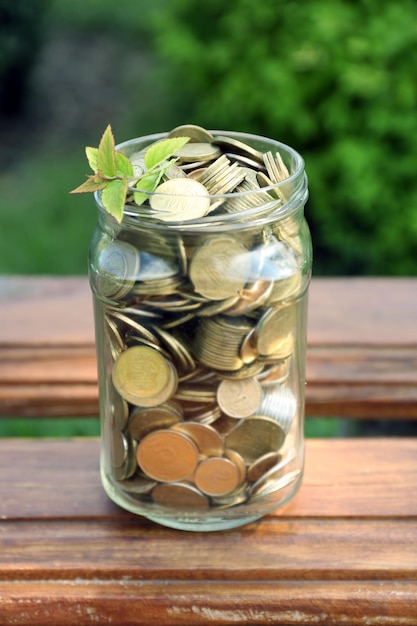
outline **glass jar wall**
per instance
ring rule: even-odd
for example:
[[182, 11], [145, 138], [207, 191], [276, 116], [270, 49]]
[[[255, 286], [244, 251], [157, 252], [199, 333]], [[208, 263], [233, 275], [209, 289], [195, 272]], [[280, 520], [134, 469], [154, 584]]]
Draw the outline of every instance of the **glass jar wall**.
[[[90, 282], [94, 299], [102, 436], [101, 477], [106, 492], [118, 505], [169, 527], [192, 530], [213, 530], [235, 527], [257, 519], [287, 502], [296, 492], [302, 479], [304, 450], [303, 439], [307, 296], [311, 270], [311, 242], [304, 215], [307, 187], [302, 158], [292, 149], [276, 141], [252, 135], [211, 131], [216, 155], [203, 161], [178, 163], [172, 176], [205, 182], [208, 193], [192, 197], [192, 206], [204, 201], [209, 208], [203, 217], [172, 219], [181, 209], [181, 197], [157, 192], [151, 195], [150, 207], [127, 205], [120, 225], [102, 207], [99, 193], [96, 197], [99, 217], [90, 250]], [[147, 146], [165, 137], [161, 134], [132, 140], [117, 147], [134, 162]], [[285, 168], [285, 178], [273, 181], [274, 167]], [[159, 199], [168, 216], [156, 212]]]

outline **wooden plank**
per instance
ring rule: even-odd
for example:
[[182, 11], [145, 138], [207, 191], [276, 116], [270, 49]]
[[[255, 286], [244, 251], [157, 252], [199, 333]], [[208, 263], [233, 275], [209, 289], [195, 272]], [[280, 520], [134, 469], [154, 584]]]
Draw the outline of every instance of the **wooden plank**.
[[417, 610], [417, 588], [414, 582], [336, 582], [294, 582], [260, 583], [255, 581], [246, 583], [181, 582], [99, 581], [90, 580], [79, 582], [74, 581], [61, 583], [52, 581], [32, 584], [18, 582], [0, 584], [0, 608], [2, 624], [24, 626], [39, 624], [46, 626], [89, 626], [93, 623], [104, 624], [124, 624], [132, 626], [230, 626], [236, 624], [255, 626], [318, 624], [325, 626], [344, 624], [352, 626], [415, 626]]
[[[306, 459], [303, 483], [297, 496], [281, 511], [294, 518], [331, 518], [338, 516], [345, 518], [417, 518], [417, 499], [415, 495], [417, 480], [417, 438], [367, 439], [310, 439], [306, 441]], [[101, 487], [99, 471], [100, 444], [97, 439], [82, 438], [71, 440], [50, 440], [0, 439], [0, 520], [15, 520], [82, 519], [129, 520], [132, 516], [110, 502]]]
[[306, 469], [303, 485], [294, 500], [279, 511], [255, 523], [234, 530], [211, 533], [189, 533], [167, 529], [124, 511], [109, 501], [99, 482], [99, 440], [0, 440], [0, 624], [76, 625], [95, 623], [151, 624], [193, 626], [200, 624], [326, 624], [379, 625], [414, 624], [417, 611], [417, 501], [414, 494], [417, 476], [417, 438], [405, 439], [375, 439], [307, 440]]
[[[314, 279], [311, 286], [309, 316], [306, 401], [307, 414], [365, 417], [417, 418], [417, 279], [362, 279]], [[73, 406], [72, 415], [94, 415], [98, 414], [97, 379], [93, 331], [93, 319], [90, 293], [86, 278], [2, 277], [0, 281], [0, 360], [0, 415], [66, 415]]]
[[0, 580], [67, 580], [96, 578], [102, 580], [303, 580], [413, 580], [417, 582], [417, 524], [415, 520], [373, 520], [332, 518], [326, 519], [297, 519], [287, 516], [270, 516], [261, 521], [234, 530], [209, 533], [179, 532], [141, 520], [111, 521], [62, 521], [54, 520], [1, 523]]

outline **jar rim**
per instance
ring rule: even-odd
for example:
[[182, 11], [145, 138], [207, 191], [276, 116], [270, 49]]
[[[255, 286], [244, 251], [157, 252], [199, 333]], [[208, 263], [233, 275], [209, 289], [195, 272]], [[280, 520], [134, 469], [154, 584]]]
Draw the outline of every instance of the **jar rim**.
[[[283, 219], [305, 204], [308, 195], [307, 186], [307, 179], [304, 169], [304, 159], [294, 148], [280, 141], [260, 135], [238, 131], [214, 130], [208, 130], [212, 134], [247, 142], [249, 146], [254, 147], [258, 144], [263, 144], [265, 148], [275, 150], [290, 160], [291, 172], [289, 176], [282, 181], [254, 190], [235, 191], [222, 194], [210, 194], [210, 200], [215, 201], [242, 198], [284, 189], [291, 189], [288, 201], [283, 203], [272, 196], [270, 202], [234, 213], [226, 213], [219, 215], [207, 215], [203, 217], [178, 222], [160, 221], [143, 213], [140, 206], [136, 207], [132, 205], [125, 204], [123, 215], [123, 225], [133, 225], [176, 230], [185, 229], [212, 228], [217, 229], [229, 225], [236, 227], [240, 223], [253, 226], [255, 220], [261, 219], [262, 223], [277, 219]], [[115, 149], [128, 156], [138, 150], [131, 150], [141, 144], [141, 150], [155, 142], [167, 138], [169, 132], [159, 132], [130, 139], [116, 145]], [[101, 192], [95, 192], [95, 199], [100, 212], [109, 216], [101, 201]], [[148, 196], [170, 197], [170, 194], [156, 191], [151, 192], [145, 191]], [[176, 198], [182, 197], [178, 194]], [[138, 192], [142, 191], [137, 187]]]

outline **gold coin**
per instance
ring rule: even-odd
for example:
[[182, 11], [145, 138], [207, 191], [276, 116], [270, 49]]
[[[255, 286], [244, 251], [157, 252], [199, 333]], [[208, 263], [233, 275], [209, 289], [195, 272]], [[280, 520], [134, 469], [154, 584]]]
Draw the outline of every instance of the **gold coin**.
[[156, 212], [156, 216], [163, 221], [174, 222], [187, 221], [203, 217], [210, 208], [210, 197], [206, 188], [200, 182], [187, 178], [176, 178], [161, 183], [157, 188], [155, 193], [151, 196], [149, 201], [152, 209]]
[[105, 319], [107, 335], [109, 340], [110, 349], [113, 361], [115, 361], [124, 348], [124, 343], [122, 337], [114, 320], [107, 314], [105, 314]]
[[179, 510], [191, 511], [195, 510], [200, 511], [206, 511], [209, 507], [209, 502], [208, 498], [192, 485], [184, 483], [164, 483], [156, 486], [152, 492], [152, 498], [155, 504], [165, 507], [173, 508]]
[[111, 416], [111, 421], [112, 427], [116, 430], [124, 430], [128, 420], [129, 414], [129, 408], [128, 404], [114, 388], [114, 386], [110, 384], [109, 387], [108, 398], [110, 406]]
[[211, 499], [212, 504], [215, 505], [216, 510], [221, 509], [230, 508], [246, 502], [248, 498], [246, 485], [244, 482], [231, 492], [225, 495], [219, 496], [212, 496]]
[[253, 463], [251, 463], [247, 470], [247, 474], [249, 482], [255, 482], [261, 478], [264, 474], [270, 470], [279, 463], [281, 457], [281, 453], [274, 451], [276, 452], [269, 452], [255, 460]]
[[150, 493], [157, 484], [157, 482], [141, 474], [137, 474], [129, 479], [119, 480], [120, 488], [127, 492], [131, 495], [141, 495]]
[[179, 163], [189, 163], [210, 161], [216, 159], [221, 153], [219, 147], [211, 143], [201, 142], [189, 142], [173, 155], [179, 159]]
[[248, 379], [232, 380], [224, 379], [220, 384], [217, 390], [217, 400], [219, 405], [223, 412], [232, 417], [237, 418], [243, 418], [254, 414], [261, 403], [262, 399], [262, 387], [255, 378], [246, 378]]
[[223, 456], [224, 446], [222, 438], [214, 428], [208, 425], [197, 422], [182, 422], [173, 426], [173, 430], [186, 434], [194, 441], [198, 448], [200, 455], [206, 457]]
[[245, 315], [267, 302], [270, 297], [273, 287], [273, 283], [269, 281], [258, 280], [242, 289], [239, 293], [239, 299], [231, 307], [225, 310], [225, 314], [231, 316]]
[[197, 487], [204, 493], [211, 496], [220, 496], [225, 495], [231, 492], [239, 485], [240, 479], [239, 470], [233, 462], [223, 457], [210, 457], [200, 462], [194, 474], [194, 480]]
[[260, 319], [256, 327], [256, 343], [259, 354], [267, 356], [271, 355], [285, 357], [292, 353], [292, 331], [296, 324], [296, 309], [294, 305], [284, 305], [276, 308], [269, 308], [266, 312]]
[[168, 400], [174, 394], [177, 384], [176, 372], [171, 363], [164, 358], [158, 351], [146, 346], [134, 346], [121, 353], [114, 365], [112, 374], [113, 384], [122, 397], [133, 404], [141, 406], [155, 406]]
[[229, 371], [240, 370], [244, 364], [240, 356], [240, 346], [244, 338], [252, 327], [252, 321], [242, 317], [233, 317], [229, 318], [220, 316], [215, 316], [207, 318], [202, 318], [199, 325], [193, 341], [193, 353], [200, 362], [205, 365], [221, 371]]
[[193, 473], [197, 466], [199, 458], [197, 446], [190, 438], [183, 434], [172, 430], [158, 430], [150, 433], [139, 443], [137, 450], [137, 460], [140, 467], [145, 474], [151, 478], [163, 482], [176, 482], [190, 477]]
[[203, 128], [196, 125], [188, 124], [179, 126], [170, 131], [168, 135], [169, 138], [178, 137], [190, 137], [190, 143], [212, 143], [213, 137], [210, 132]]
[[213, 140], [213, 144], [218, 145], [225, 151], [240, 154], [247, 157], [252, 158], [257, 162], [264, 164], [263, 153], [259, 151], [245, 143], [235, 138], [226, 136], [216, 135]]
[[258, 350], [256, 345], [255, 334], [255, 328], [254, 326], [244, 338], [241, 344], [239, 354], [244, 364], [248, 365], [252, 363], [257, 359], [258, 355]]
[[255, 482], [249, 489], [251, 497], [263, 497], [284, 488], [296, 480], [301, 476], [301, 469], [298, 462], [295, 450], [291, 449], [281, 460]]
[[182, 420], [181, 414], [173, 409], [167, 404], [163, 404], [156, 407], [142, 408], [137, 407], [132, 412], [129, 418], [127, 429], [131, 436], [137, 441], [139, 441], [150, 432], [155, 430], [168, 428], [176, 424]]
[[135, 473], [137, 468], [136, 455], [136, 443], [124, 433], [114, 430], [113, 432], [111, 446], [111, 455], [113, 470], [113, 474], [116, 480], [122, 480], [130, 477]]
[[126, 295], [133, 287], [139, 268], [139, 253], [135, 247], [129, 243], [118, 241], [113, 241], [110, 245], [106, 246], [101, 252], [98, 258], [98, 262], [96, 281], [96, 288], [98, 293], [104, 297], [113, 298], [120, 298]]
[[112, 433], [111, 448], [111, 459], [113, 467], [121, 467], [126, 461], [128, 453], [129, 446], [128, 445], [128, 440], [124, 433], [119, 430], [114, 429]]
[[285, 439], [285, 434], [282, 428], [272, 419], [257, 415], [258, 416], [251, 416], [241, 420], [225, 437], [225, 444], [227, 448], [230, 448], [239, 452], [246, 462], [251, 463], [261, 456], [269, 452], [279, 451]]
[[189, 275], [196, 291], [211, 300], [221, 300], [238, 295], [240, 290], [245, 286], [251, 267], [251, 260], [249, 251], [245, 246], [231, 237], [220, 236], [209, 240], [195, 251], [190, 262]]
[[234, 450], [230, 449], [226, 449], [224, 453], [224, 457], [228, 459], [235, 464], [238, 470], [239, 474], [239, 484], [243, 483], [246, 478], [246, 466], [245, 462], [243, 458], [239, 453]]

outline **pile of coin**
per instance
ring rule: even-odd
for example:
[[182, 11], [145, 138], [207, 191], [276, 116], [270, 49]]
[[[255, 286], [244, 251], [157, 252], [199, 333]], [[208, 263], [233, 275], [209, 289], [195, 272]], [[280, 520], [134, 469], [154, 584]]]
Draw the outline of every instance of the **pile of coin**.
[[[302, 235], [294, 217], [262, 224], [224, 232], [205, 230], [204, 226], [191, 230], [152, 229], [138, 217], [136, 226], [122, 224], [115, 237], [103, 234], [92, 261], [91, 282], [97, 298], [97, 311], [102, 317], [109, 370], [104, 436], [109, 474], [128, 498], [167, 509], [197, 512], [233, 507], [265, 498], [297, 480], [301, 472], [297, 449], [300, 425], [300, 366], [297, 327], [304, 314], [305, 294], [309, 278], [304, 263]], [[188, 136], [192, 138], [178, 154], [177, 163], [166, 169], [164, 180], [149, 201], [147, 217], [162, 222], [200, 219], [213, 214], [244, 212], [266, 206], [283, 206], [291, 194], [291, 186], [275, 188], [274, 183], [285, 181], [291, 176], [280, 154], [264, 153], [233, 138], [212, 135], [203, 129], [190, 125], [174, 129], [169, 136]], [[143, 155], [139, 152], [130, 158], [138, 164]], [[216, 194], [229, 194], [226, 198], [212, 198]]]

